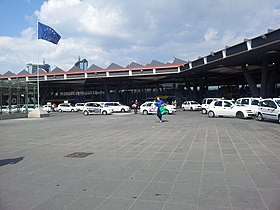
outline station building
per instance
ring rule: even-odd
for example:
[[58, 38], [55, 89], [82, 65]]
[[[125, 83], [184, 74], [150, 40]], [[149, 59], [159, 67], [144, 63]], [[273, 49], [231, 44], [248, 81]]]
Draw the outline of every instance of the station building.
[[240, 97], [278, 97], [280, 94], [280, 29], [275, 30], [270, 30], [266, 33], [250, 39], [244, 39], [244, 41], [232, 46], [228, 46], [215, 52], [211, 52], [207, 55], [203, 55], [192, 61], [187, 61], [183, 59], [175, 58], [172, 63], [164, 63], [154, 60], [145, 65], [133, 62], [124, 67], [114, 63], [110, 64], [106, 69], [93, 64], [88, 67], [88, 61], [85, 59], [80, 60], [68, 70], [63, 70], [57, 67], [48, 72], [41, 70], [31, 73], [25, 70], [18, 73], [17, 74], [9, 71], [0, 76], [0, 82], [26, 82], [29, 84], [36, 84], [39, 77], [40, 91], [40, 103], [44, 104], [47, 102], [59, 103], [66, 100], [72, 103], [90, 101], [118, 101], [127, 104], [136, 99], [142, 102], [152, 99], [156, 96], [161, 96], [168, 102], [176, 99], [178, 103], [188, 99], [200, 101], [206, 97], [217, 97], [232, 98], [236, 99]]

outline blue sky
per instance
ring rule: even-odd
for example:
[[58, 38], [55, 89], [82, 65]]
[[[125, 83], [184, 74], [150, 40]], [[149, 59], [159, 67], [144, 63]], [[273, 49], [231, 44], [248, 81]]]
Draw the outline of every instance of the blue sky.
[[45, 0], [1, 0], [0, 3], [0, 26], [1, 30], [0, 35], [3, 36], [18, 36], [22, 31], [28, 27], [36, 25], [35, 21], [32, 22], [30, 18], [27, 17], [32, 17], [36, 19], [34, 15], [34, 11], [40, 9], [40, 7], [44, 1]]
[[[72, 67], [79, 57], [89, 60], [89, 65], [94, 64], [106, 69], [111, 63], [116, 63], [124, 67], [132, 62], [136, 62], [145, 65], [149, 63], [154, 59], [164, 63], [172, 62], [174, 57], [187, 61], [195, 59], [200, 56], [206, 56], [212, 51], [216, 51], [241, 42], [246, 38], [251, 38], [266, 33], [268, 28], [273, 29], [280, 29], [280, 1], [272, 0], [176, 0], [55, 0], [0, 0], [0, 74], [10, 71], [17, 73], [25, 69], [27, 63], [41, 63], [44, 59], [52, 68], [59, 67], [66, 71]], [[37, 18], [43, 23], [55, 29], [62, 37], [57, 45], [41, 40], [37, 40], [36, 33], [36, 23]]]

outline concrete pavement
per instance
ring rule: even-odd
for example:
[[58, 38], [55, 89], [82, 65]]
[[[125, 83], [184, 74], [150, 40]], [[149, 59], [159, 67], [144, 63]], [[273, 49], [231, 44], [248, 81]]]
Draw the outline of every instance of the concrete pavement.
[[169, 210], [192, 209], [207, 210], [252, 209], [280, 210], [280, 125], [272, 122], [259, 122], [255, 120], [244, 120], [228, 118], [210, 118], [197, 112], [188, 112], [178, 111], [176, 115], [164, 116], [165, 122], [159, 123], [155, 115], [144, 116], [139, 114], [116, 114], [109, 116], [84, 116], [80, 113], [52, 113], [49, 118], [33, 119], [1, 120], [0, 126], [0, 210], [54, 210], [58, 209], [77, 210], [90, 210], [94, 209], [115, 210], [122, 209], [133, 210], [158, 209]]

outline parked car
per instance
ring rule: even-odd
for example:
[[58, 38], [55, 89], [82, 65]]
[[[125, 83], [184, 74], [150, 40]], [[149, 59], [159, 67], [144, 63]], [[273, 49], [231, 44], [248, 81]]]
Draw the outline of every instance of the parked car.
[[207, 114], [207, 110], [209, 106], [212, 101], [216, 101], [221, 98], [205, 98], [202, 100], [201, 109], [201, 113], [203, 114]]
[[83, 114], [86, 116], [92, 114], [100, 114], [105, 115], [112, 114], [113, 110], [112, 109], [108, 107], [104, 107], [104, 106], [98, 103], [92, 102], [88, 102], [84, 104], [83, 110]]
[[280, 122], [280, 99], [262, 99], [259, 104], [257, 116], [257, 120], [262, 121], [266, 119], [269, 120], [277, 120], [279, 124]]
[[78, 111], [83, 111], [84, 107], [84, 103], [76, 103], [75, 106], [76, 107]]
[[78, 111], [77, 106], [76, 108], [73, 104], [67, 103], [62, 103], [58, 105], [57, 110], [60, 112], [76, 112]]
[[230, 100], [219, 100], [215, 101], [212, 101], [208, 108], [207, 112], [209, 117], [222, 116], [230, 117], [245, 118], [250, 118], [254, 116], [255, 116], [252, 110], [247, 107], [240, 105], [236, 105]]
[[189, 110], [201, 110], [201, 106], [198, 102], [194, 101], [186, 101], [182, 103], [182, 107], [184, 111]]
[[112, 112], [128, 112], [130, 111], [130, 107], [122, 104], [118, 102], [100, 102], [101, 105], [105, 107], [108, 107], [114, 111]]
[[9, 114], [10, 112], [9, 107], [7, 106], [3, 106], [1, 107], [0, 108], [0, 114]]
[[51, 105], [45, 104], [47, 105], [43, 105], [43, 107], [42, 107], [44, 111], [48, 112], [48, 113], [52, 111], [52, 109]]
[[241, 98], [237, 99], [235, 103], [238, 105], [242, 105], [247, 107], [252, 110], [255, 115], [257, 115], [258, 111], [258, 105], [260, 101], [260, 98], [252, 98], [248, 97], [246, 98]]
[[22, 112], [22, 110], [20, 106], [18, 105], [11, 105], [10, 107], [8, 106], [3, 105], [5, 106], [0, 107], [0, 114], [10, 114], [15, 113]]
[[[151, 114], [155, 114], [157, 113], [157, 109], [156, 102], [146, 101], [148, 102], [143, 103], [140, 107], [140, 113], [145, 114], [143, 115]], [[176, 109], [174, 105], [168, 105], [164, 106], [167, 108], [169, 114], [174, 114], [172, 113], [176, 112]]]
[[38, 108], [38, 105], [36, 104], [25, 104], [20, 108], [20, 112], [25, 113], [26, 113], [26, 107], [28, 111], [29, 112], [33, 111], [37, 106]]

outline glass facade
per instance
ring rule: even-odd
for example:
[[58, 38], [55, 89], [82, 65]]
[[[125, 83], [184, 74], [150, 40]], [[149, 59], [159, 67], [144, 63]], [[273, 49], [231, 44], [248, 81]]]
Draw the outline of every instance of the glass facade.
[[37, 85], [33, 83], [24, 82], [18, 81], [0, 81], [0, 119], [19, 118], [23, 117], [27, 117], [31, 107], [35, 107], [37, 103]]

